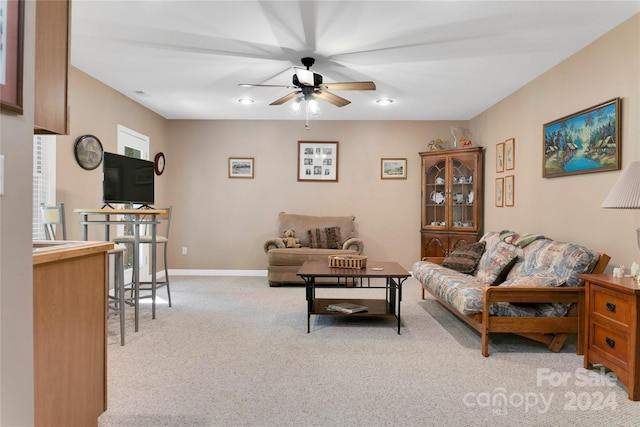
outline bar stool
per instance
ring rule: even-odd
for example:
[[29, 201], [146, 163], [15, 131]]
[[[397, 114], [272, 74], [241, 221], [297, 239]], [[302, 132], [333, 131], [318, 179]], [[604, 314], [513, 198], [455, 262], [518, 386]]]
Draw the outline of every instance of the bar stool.
[[125, 307], [125, 291], [124, 268], [124, 254], [126, 250], [126, 247], [122, 245], [115, 245], [113, 249], [108, 252], [109, 262], [110, 264], [113, 258], [114, 284], [114, 295], [110, 295], [107, 285], [107, 313], [114, 313], [119, 315], [120, 328], [121, 346], [125, 346], [125, 327], [124, 323]]
[[[168, 306], [172, 307], [170, 288], [170, 283], [167, 260], [167, 247], [169, 240], [169, 234], [172, 212], [172, 205], [167, 208], [157, 208], [164, 212], [157, 216], [157, 221], [165, 223], [164, 233], [157, 233], [155, 242], [156, 246], [163, 245], [164, 265], [164, 280], [156, 280], [155, 284], [149, 281], [143, 281], [131, 284], [132, 288], [134, 304], [139, 305], [140, 298], [152, 298], [156, 293], [158, 288], [166, 287], [167, 292]], [[136, 236], [130, 235], [112, 237], [112, 241], [117, 244], [128, 244], [133, 245]], [[151, 235], [144, 233], [139, 238], [139, 244], [151, 244], [153, 240]], [[140, 291], [150, 291], [151, 295], [140, 296]], [[152, 259], [152, 268], [156, 268], [155, 259]], [[151, 304], [156, 304], [154, 299]]]

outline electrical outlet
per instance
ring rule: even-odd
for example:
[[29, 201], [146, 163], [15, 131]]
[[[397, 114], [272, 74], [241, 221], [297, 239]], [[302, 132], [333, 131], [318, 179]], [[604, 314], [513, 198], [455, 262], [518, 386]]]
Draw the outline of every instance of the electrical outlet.
[[182, 255], [187, 255], [188, 251], [187, 247], [182, 247]]

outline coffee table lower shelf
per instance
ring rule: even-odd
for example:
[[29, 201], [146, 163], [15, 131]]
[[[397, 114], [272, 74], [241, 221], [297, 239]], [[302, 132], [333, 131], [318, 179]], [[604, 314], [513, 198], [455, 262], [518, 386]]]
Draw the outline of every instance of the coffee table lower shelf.
[[[347, 299], [343, 298], [335, 299], [327, 299], [322, 298], [314, 300], [309, 314], [321, 315], [344, 316], [395, 316], [394, 310], [390, 303], [382, 299]], [[340, 303], [351, 303], [367, 307], [367, 312], [348, 313], [344, 313], [337, 311], [327, 310], [327, 306], [331, 304], [337, 304]]]

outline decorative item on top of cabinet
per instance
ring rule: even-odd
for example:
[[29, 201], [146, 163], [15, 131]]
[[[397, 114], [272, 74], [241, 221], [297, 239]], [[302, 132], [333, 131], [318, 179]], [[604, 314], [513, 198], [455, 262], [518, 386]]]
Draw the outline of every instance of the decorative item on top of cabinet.
[[34, 110], [34, 134], [54, 134], [67, 135], [69, 128], [68, 103], [68, 74], [70, 50], [71, 0], [58, 0], [54, 1], [38, 0], [36, 4], [36, 36]]
[[455, 248], [478, 241], [483, 234], [483, 147], [421, 152], [422, 171], [421, 186], [421, 258], [434, 262], [440, 262]]

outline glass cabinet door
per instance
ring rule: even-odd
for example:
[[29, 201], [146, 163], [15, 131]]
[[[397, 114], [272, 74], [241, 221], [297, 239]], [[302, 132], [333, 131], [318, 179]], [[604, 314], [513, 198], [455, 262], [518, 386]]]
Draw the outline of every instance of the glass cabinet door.
[[452, 158], [452, 162], [451, 192], [452, 228], [474, 228], [476, 220], [474, 206], [475, 198], [474, 186], [475, 166], [473, 162], [466, 162], [457, 158]]
[[425, 193], [423, 197], [425, 205], [423, 212], [423, 228], [427, 227], [442, 228], [446, 227], [447, 217], [446, 201], [447, 193], [447, 162], [444, 157], [431, 166], [425, 165], [424, 188]]

